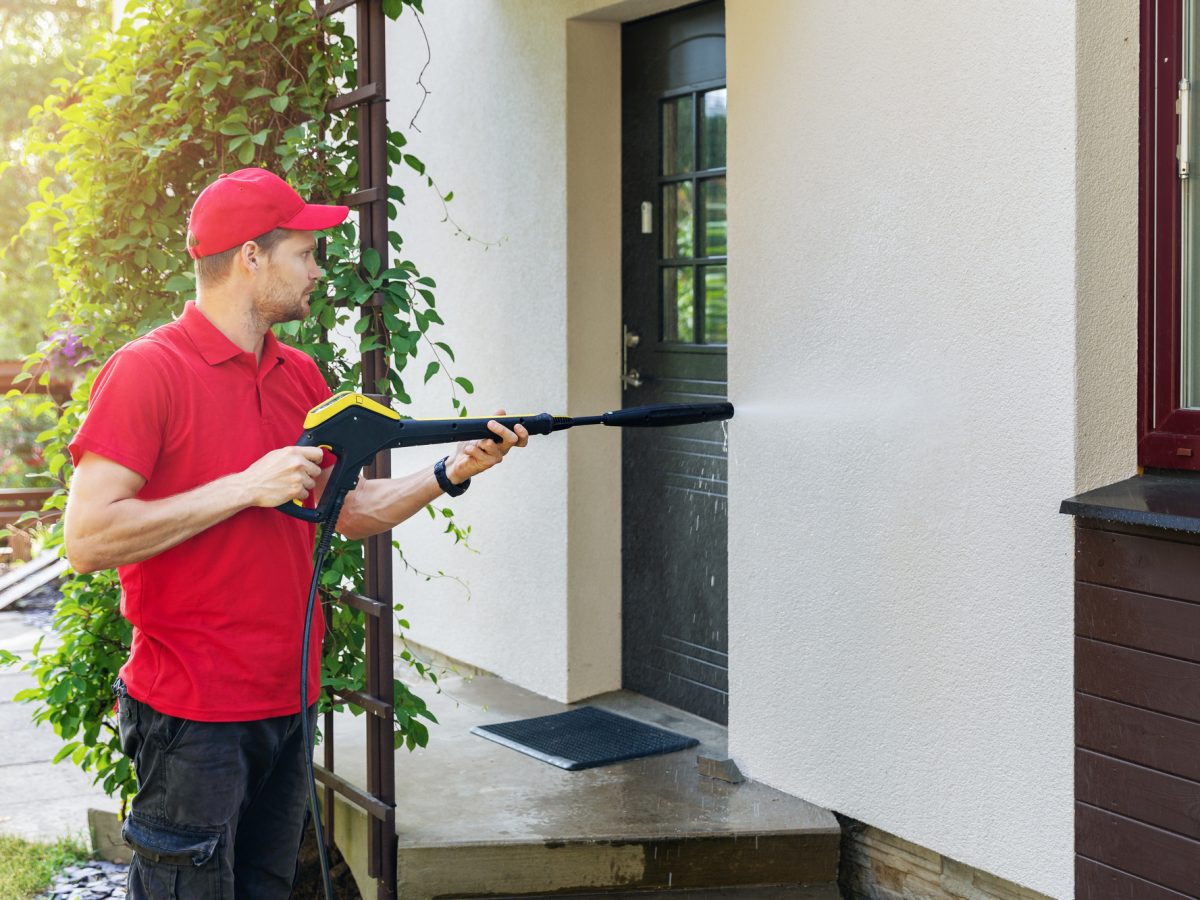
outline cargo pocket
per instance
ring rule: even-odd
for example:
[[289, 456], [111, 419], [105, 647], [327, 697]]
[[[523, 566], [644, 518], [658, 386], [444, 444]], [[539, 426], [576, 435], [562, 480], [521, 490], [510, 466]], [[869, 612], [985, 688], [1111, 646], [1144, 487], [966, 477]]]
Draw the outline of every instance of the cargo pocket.
[[221, 897], [221, 830], [193, 829], [148, 819], [131, 813], [122, 826], [122, 838], [136, 853], [130, 869], [131, 897], [143, 896], [176, 900], [207, 900]]

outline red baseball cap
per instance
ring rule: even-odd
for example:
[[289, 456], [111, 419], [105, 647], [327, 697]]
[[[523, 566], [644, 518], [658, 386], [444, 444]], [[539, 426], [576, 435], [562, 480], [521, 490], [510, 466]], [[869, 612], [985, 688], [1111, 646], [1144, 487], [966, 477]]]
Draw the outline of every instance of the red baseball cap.
[[221, 175], [198, 195], [190, 213], [189, 228], [196, 242], [188, 251], [192, 258], [205, 257], [231, 249], [277, 228], [314, 231], [332, 227], [344, 221], [349, 213], [349, 207], [306, 203], [301, 196], [280, 177], [264, 169], [252, 167]]

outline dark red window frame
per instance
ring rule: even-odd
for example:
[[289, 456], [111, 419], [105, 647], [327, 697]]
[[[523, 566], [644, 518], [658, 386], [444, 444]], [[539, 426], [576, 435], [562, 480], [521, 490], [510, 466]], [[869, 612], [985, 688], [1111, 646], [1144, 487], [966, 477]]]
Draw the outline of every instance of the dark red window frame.
[[1200, 470], [1200, 410], [1181, 409], [1181, 192], [1176, 159], [1177, 132], [1176, 95], [1181, 72], [1182, 4], [1179, 0], [1141, 0], [1141, 38], [1139, 160], [1139, 358], [1138, 387], [1138, 465], [1148, 467]]

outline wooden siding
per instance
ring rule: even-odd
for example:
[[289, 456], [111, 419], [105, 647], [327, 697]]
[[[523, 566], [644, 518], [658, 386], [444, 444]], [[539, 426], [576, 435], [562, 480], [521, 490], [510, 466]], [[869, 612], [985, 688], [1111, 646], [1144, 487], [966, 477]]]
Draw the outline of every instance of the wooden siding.
[[1076, 896], [1082, 900], [1200, 900], [1200, 537], [1079, 520], [1076, 531], [1075, 652], [1076, 725]]

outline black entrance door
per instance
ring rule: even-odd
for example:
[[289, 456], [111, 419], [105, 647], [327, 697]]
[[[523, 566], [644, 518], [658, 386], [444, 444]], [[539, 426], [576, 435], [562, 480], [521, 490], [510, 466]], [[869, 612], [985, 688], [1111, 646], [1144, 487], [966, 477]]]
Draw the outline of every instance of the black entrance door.
[[[710, 2], [625, 25], [622, 37], [623, 114], [622, 192], [625, 407], [660, 402], [699, 402], [726, 398], [727, 246], [725, 128], [726, 119], [724, 2]], [[623, 430], [623, 686], [719, 722], [727, 722], [727, 444], [721, 423], [667, 429]]]

